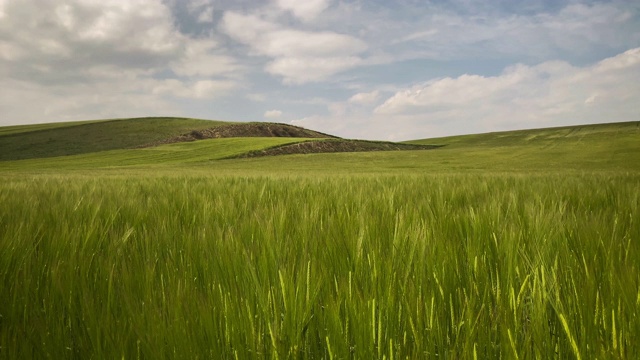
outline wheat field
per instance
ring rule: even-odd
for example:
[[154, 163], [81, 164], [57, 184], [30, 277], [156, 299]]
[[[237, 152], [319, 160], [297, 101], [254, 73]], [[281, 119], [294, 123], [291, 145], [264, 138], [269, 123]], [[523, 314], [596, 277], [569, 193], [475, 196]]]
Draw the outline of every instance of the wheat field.
[[138, 174], [134, 176], [26, 175], [5, 178], [0, 187], [0, 358], [239, 359], [262, 358], [285, 359], [526, 358], [631, 359], [640, 353], [637, 337], [640, 332], [640, 224], [640, 176], [627, 174], [527, 175], [493, 173], [389, 176], [264, 177]]

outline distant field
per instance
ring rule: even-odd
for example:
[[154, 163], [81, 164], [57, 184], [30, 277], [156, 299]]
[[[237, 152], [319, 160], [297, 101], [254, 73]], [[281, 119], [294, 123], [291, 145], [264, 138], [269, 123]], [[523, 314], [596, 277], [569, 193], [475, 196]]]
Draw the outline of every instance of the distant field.
[[520, 358], [635, 359], [640, 352], [640, 175], [640, 133], [637, 122], [421, 140], [417, 143], [446, 145], [436, 150], [292, 155], [232, 160], [227, 157], [309, 139], [289, 138], [223, 138], [171, 144], [141, 149], [118, 149], [47, 158], [0, 161], [0, 359], [47, 358], [190, 358], [411, 359], [428, 358], [479, 359]]
[[466, 135], [408, 141], [406, 143], [427, 144], [445, 144], [450, 147], [475, 147], [486, 146], [490, 147], [503, 146], [519, 146], [536, 144], [550, 146], [565, 142], [577, 144], [594, 141], [608, 141], [614, 143], [622, 138], [636, 139], [640, 133], [640, 121], [635, 122], [613, 123], [586, 125], [582, 125], [561, 127], [540, 129], [522, 130]]

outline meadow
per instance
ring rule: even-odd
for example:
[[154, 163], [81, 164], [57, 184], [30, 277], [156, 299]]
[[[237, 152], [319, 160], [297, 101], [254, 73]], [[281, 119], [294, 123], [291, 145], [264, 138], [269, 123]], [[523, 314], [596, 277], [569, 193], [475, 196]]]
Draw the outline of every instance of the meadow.
[[155, 149], [113, 150], [64, 157], [0, 162], [0, 358], [247, 359], [317, 359], [518, 358], [635, 359], [640, 353], [640, 225], [640, 155], [637, 129], [618, 126], [618, 137], [584, 133], [563, 137], [510, 133], [530, 141], [506, 141], [505, 137], [449, 139], [451, 145], [436, 150], [378, 153], [298, 155], [257, 159], [218, 160], [238, 146], [249, 149], [271, 140], [224, 139], [198, 143], [166, 145]]

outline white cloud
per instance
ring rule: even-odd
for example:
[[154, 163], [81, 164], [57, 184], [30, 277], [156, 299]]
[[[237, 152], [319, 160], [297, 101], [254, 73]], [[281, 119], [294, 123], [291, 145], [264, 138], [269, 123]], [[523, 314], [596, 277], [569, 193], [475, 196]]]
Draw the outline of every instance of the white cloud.
[[117, 49], [126, 51], [137, 50], [149, 52], [154, 54], [171, 52], [180, 46], [181, 36], [174, 29], [170, 10], [159, 1], [147, 1], [137, 0], [124, 2], [117, 0], [107, 0], [103, 1], [71, 1], [67, 4], [58, 6], [62, 8], [65, 15], [60, 18], [60, 22], [68, 35], [76, 35], [78, 41], [96, 43], [106, 43]]
[[178, 75], [191, 77], [198, 76], [222, 76], [235, 77], [242, 73], [243, 69], [233, 57], [228, 55], [226, 51], [218, 45], [218, 43], [210, 39], [196, 39], [188, 42], [185, 46], [183, 56], [172, 64], [172, 70]]
[[266, 71], [274, 75], [279, 75], [283, 77], [283, 81], [287, 84], [302, 84], [310, 82], [318, 82], [324, 80], [330, 76], [339, 72], [356, 66], [362, 63], [362, 59], [355, 57], [282, 57], [270, 62], [266, 67]]
[[548, 61], [535, 66], [515, 65], [507, 68], [498, 76], [464, 75], [454, 78], [437, 79], [398, 91], [371, 113], [368, 107], [356, 106], [352, 99], [367, 98], [366, 92], [357, 94], [343, 102], [334, 102], [327, 105], [328, 113], [311, 115], [295, 120], [294, 124], [349, 138], [381, 139], [395, 141], [471, 133], [580, 124], [625, 121], [637, 121], [637, 100], [640, 96], [640, 48], [635, 48], [588, 66], [578, 67], [562, 61]]
[[222, 22], [220, 26], [221, 30], [228, 35], [239, 42], [257, 47], [261, 45], [256, 41], [266, 34], [277, 30], [281, 27], [276, 24], [262, 19], [256, 15], [246, 15], [231, 11], [228, 11], [223, 15]]
[[217, 81], [211, 80], [199, 80], [191, 82], [186, 82], [175, 79], [166, 79], [168, 80], [158, 81], [157, 85], [152, 88], [152, 93], [161, 95], [168, 94], [174, 96], [186, 98], [200, 99], [211, 98], [223, 94], [228, 91], [237, 87], [237, 83], [227, 80], [221, 80]]
[[0, 98], [0, 106], [3, 110], [3, 115], [0, 119], [0, 126], [9, 124], [42, 123], [56, 121], [60, 121], [160, 115], [173, 114], [181, 110], [175, 104], [167, 101], [161, 101], [148, 90], [149, 84], [132, 83], [122, 79], [90, 84], [75, 84], [60, 86], [44, 86], [39, 84], [9, 79], [0, 79], [0, 85], [3, 89], [3, 94]]
[[327, 0], [276, 0], [276, 3], [281, 9], [289, 11], [295, 16], [300, 19], [304, 21], [310, 21], [314, 19], [325, 10], [329, 7], [331, 1]]
[[281, 117], [283, 113], [282, 111], [278, 110], [269, 110], [264, 113], [264, 117], [270, 119], [276, 119]]
[[[187, 80], [183, 81], [176, 79], [159, 80], [139, 77], [135, 72], [123, 73], [116, 72], [109, 78], [105, 75], [97, 75], [91, 83], [80, 83], [57, 85], [53, 86], [10, 79], [0, 79], [0, 87], [5, 90], [0, 98], [0, 106], [3, 110], [3, 115], [0, 119], [0, 126], [16, 123], [26, 123], [108, 118], [181, 114], [193, 116], [189, 109], [184, 107], [178, 99], [196, 100], [200, 99], [208, 101], [214, 98], [224, 96], [237, 87], [237, 82], [225, 80], [216, 81], [210, 80]], [[104, 69], [105, 73], [113, 74], [114, 70]], [[16, 106], [16, 104], [29, 104], [32, 106]]]
[[637, 100], [640, 96], [640, 48], [635, 48], [587, 67], [576, 67], [562, 61], [547, 62], [534, 66], [517, 65], [506, 69], [498, 76], [463, 75], [456, 78], [446, 78], [428, 82], [396, 93], [375, 109], [375, 115], [420, 119], [434, 123], [466, 123], [470, 126], [465, 131], [481, 131], [486, 128], [499, 129], [582, 123], [637, 120]]
[[0, 39], [11, 52], [6, 58], [19, 58], [20, 63], [5, 64], [5, 68], [18, 67], [18, 71], [11, 71], [14, 76], [19, 76], [31, 66], [38, 67], [47, 66], [61, 77], [74, 78], [67, 73], [74, 72], [97, 65], [111, 64], [126, 68], [150, 69], [162, 63], [180, 56], [180, 50], [189, 40], [174, 27], [171, 11], [160, 0], [150, 1], [137, 0], [124, 2], [113, 0], [96, 1], [92, 0], [69, 0], [63, 3], [33, 0], [10, 1], [5, 4], [6, 16], [0, 24]]
[[286, 29], [281, 29], [263, 34], [255, 40], [259, 40], [259, 42], [251, 42], [250, 45], [255, 46], [261, 53], [271, 56], [296, 56], [319, 57], [325, 57], [350, 55], [360, 53], [366, 49], [365, 43], [353, 37], [326, 31], [322, 32], [314, 32]]
[[296, 126], [302, 127], [308, 129], [316, 130], [323, 129], [324, 132], [334, 135], [339, 133], [335, 131], [336, 128], [330, 118], [322, 116], [316, 115], [311, 115], [303, 118], [295, 119], [290, 121], [289, 124]]
[[371, 104], [375, 102], [379, 99], [380, 95], [379, 91], [375, 90], [375, 91], [368, 92], [358, 93], [354, 95], [350, 98], [348, 100], [349, 103], [356, 104], [361, 104], [366, 105]]
[[[160, 114], [191, 113], [182, 105], [186, 100], [213, 99], [226, 96], [241, 85], [245, 69], [210, 35], [195, 39], [180, 32], [175, 23], [172, 11], [162, 0], [69, 0], [62, 2], [31, 0], [1, 1], [6, 15], [0, 22], [0, 87], [2, 91], [0, 106], [3, 110], [2, 124], [123, 116], [146, 116]], [[160, 73], [164, 77], [175, 77], [168, 79], [158, 79]], [[27, 104], [43, 104], [34, 107]]]
[[316, 32], [297, 30], [283, 27], [278, 24], [264, 20], [254, 15], [245, 15], [233, 12], [226, 12], [222, 21], [222, 30], [236, 40], [249, 46], [258, 54], [273, 57], [303, 56], [314, 57], [349, 55], [357, 54], [365, 50], [367, 46], [364, 42], [351, 36], [328, 31]]
[[286, 28], [278, 24], [264, 20], [255, 15], [246, 15], [233, 12], [226, 12], [222, 20], [221, 29], [232, 38], [250, 47], [256, 55], [264, 55], [273, 59], [265, 68], [268, 73], [282, 77], [285, 83], [299, 84], [324, 80], [330, 76], [361, 64], [363, 59], [356, 55], [366, 50], [367, 46], [364, 42], [354, 37], [327, 31], [317, 32], [305, 31]]

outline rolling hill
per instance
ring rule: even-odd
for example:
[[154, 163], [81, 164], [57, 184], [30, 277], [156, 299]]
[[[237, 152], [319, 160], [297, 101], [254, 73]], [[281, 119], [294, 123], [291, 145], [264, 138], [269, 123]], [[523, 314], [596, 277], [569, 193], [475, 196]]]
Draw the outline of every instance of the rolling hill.
[[173, 118], [137, 118], [133, 119], [123, 119], [44, 124], [0, 128], [0, 160], [15, 160], [73, 155], [110, 150], [131, 148], [177, 135], [188, 131], [204, 129], [224, 124], [224, 122], [193, 119]]
[[533, 129], [485, 133], [479, 134], [463, 135], [407, 141], [406, 143], [415, 144], [435, 144], [446, 145], [451, 148], [520, 146], [532, 145], [543, 146], [552, 146], [564, 143], [574, 143], [587, 142], [606, 139], [617, 140], [628, 137], [633, 138], [640, 132], [640, 121], [630, 122], [595, 124]]
[[149, 168], [174, 174], [176, 167], [185, 167], [185, 171], [209, 171], [214, 168], [217, 173], [238, 173], [315, 175], [360, 173], [380, 174], [488, 171], [512, 172], [567, 171], [640, 171], [640, 122], [614, 123], [513, 131], [424, 139], [398, 143], [339, 139], [330, 135], [282, 124], [258, 123], [236, 123], [191, 119], [167, 118], [143, 118], [9, 127], [0, 128], [0, 168], [6, 171], [44, 171], [102, 169]]
[[[286, 124], [274, 123], [236, 123], [195, 119], [177, 118], [136, 118], [128, 119], [103, 120], [19, 126], [0, 128], [0, 161], [45, 158], [96, 153], [105, 151], [156, 147], [171, 144], [223, 138], [279, 138], [298, 139], [294, 142], [306, 142], [313, 139], [332, 139], [321, 146], [306, 145], [288, 148], [284, 151], [251, 152], [250, 156], [302, 153], [405, 150], [429, 149], [434, 147], [417, 144], [404, 144], [385, 142], [366, 142], [342, 139], [335, 136]], [[293, 141], [264, 142], [266, 148], [288, 144]], [[256, 139], [253, 143], [260, 149], [263, 142]], [[210, 158], [218, 158], [214, 153]]]

